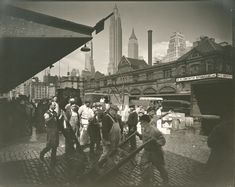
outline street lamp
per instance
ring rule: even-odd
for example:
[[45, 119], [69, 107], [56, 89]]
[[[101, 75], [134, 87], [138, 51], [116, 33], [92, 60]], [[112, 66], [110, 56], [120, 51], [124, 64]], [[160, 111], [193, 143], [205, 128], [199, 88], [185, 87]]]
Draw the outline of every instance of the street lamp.
[[91, 49], [90, 48], [86, 46], [86, 43], [81, 49], [82, 52], [89, 52]]

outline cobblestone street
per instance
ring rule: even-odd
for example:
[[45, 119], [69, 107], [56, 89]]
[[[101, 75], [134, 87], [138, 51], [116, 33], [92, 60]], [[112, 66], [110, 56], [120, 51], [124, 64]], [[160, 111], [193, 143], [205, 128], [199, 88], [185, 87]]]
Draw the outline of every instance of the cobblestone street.
[[[21, 140], [21, 141], [11, 143], [0, 150], [0, 155], [1, 165], [0, 169], [1, 175], [1, 186], [36, 185], [66, 185], [73, 186], [70, 182], [68, 160], [64, 154], [64, 139], [61, 135], [60, 142], [60, 146], [57, 151], [58, 159], [57, 165], [54, 169], [50, 168], [49, 152], [46, 156], [45, 162], [39, 161], [39, 151], [44, 147], [45, 134], [37, 135], [37, 141], [31, 142], [29, 137]], [[201, 177], [202, 177], [204, 165], [209, 152], [205, 145], [205, 141], [198, 141], [198, 136], [191, 135], [191, 136], [186, 135], [182, 136], [182, 132], [169, 135], [166, 135], [167, 143], [164, 148], [165, 150], [166, 166], [169, 173], [170, 181], [170, 186], [186, 186], [199, 184]], [[131, 161], [122, 166], [111, 180], [113, 184], [122, 185], [139, 185], [141, 181], [141, 173], [139, 164], [134, 164]], [[161, 181], [158, 170], [154, 169], [154, 183], [156, 185]], [[91, 165], [90, 160], [87, 164], [87, 170]], [[141, 153], [136, 156], [137, 163], [141, 154]], [[191, 141], [186, 141], [186, 139]]]

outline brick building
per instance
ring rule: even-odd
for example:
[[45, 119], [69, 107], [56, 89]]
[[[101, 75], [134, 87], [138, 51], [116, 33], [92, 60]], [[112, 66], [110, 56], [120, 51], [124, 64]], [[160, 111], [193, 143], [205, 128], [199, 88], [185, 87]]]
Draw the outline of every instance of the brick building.
[[[141, 96], [159, 96], [165, 99], [178, 99], [190, 101], [192, 105], [191, 113], [203, 114], [203, 112], [207, 112], [207, 114], [216, 114], [221, 112], [220, 108], [221, 102], [219, 102], [214, 108], [212, 104], [208, 104], [209, 101], [213, 103], [213, 98], [216, 102], [223, 94], [225, 94], [223, 102], [226, 103], [231, 104], [232, 97], [231, 93], [232, 68], [232, 46], [222, 43], [218, 45], [213, 38], [201, 37], [199, 41], [195, 42], [193, 48], [184, 55], [175, 61], [167, 63], [162, 63], [152, 66], [142, 63], [142, 66], [136, 66], [139, 61], [124, 57], [122, 57], [118, 67], [118, 73], [102, 77], [97, 79], [93, 78], [84, 82], [84, 88], [85, 92], [90, 92], [115, 93], [128, 93], [130, 99], [136, 99]], [[208, 95], [212, 97], [207, 102], [208, 106], [205, 111], [205, 106], [200, 105], [200, 100], [208, 100]], [[211, 89], [206, 89], [205, 93], [198, 91], [201, 86], [205, 91], [205, 86]], [[211, 93], [212, 89], [215, 93]]]

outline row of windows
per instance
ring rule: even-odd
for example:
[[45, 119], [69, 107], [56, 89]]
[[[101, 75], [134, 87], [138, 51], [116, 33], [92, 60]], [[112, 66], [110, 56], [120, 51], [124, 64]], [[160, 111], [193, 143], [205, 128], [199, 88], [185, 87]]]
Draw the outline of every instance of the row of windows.
[[176, 76], [189, 75], [203, 74], [208, 73], [218, 73], [216, 72], [231, 73], [232, 69], [231, 65], [225, 63], [223, 64], [218, 62], [208, 61], [208, 63], [205, 63], [199, 62], [195, 64], [192, 64], [188, 66], [181, 66], [174, 70], [172, 68], [166, 69], [162, 71], [153, 71], [145, 73], [135, 74], [129, 75], [124, 77], [120, 77], [98, 81], [94, 82], [95, 83], [89, 82], [86, 85], [85, 83], [85, 87], [95, 88], [97, 85], [103, 87], [103, 86], [114, 85], [119, 85], [127, 83], [133, 83], [141, 81], [145, 81], [158, 80], [163, 79], [172, 78]]

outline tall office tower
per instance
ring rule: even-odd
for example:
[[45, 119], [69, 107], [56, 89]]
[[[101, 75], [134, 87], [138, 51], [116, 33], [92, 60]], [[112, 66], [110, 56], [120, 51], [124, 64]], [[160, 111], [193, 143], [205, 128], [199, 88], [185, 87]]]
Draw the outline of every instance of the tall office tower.
[[184, 38], [184, 34], [183, 36], [180, 32], [174, 32], [172, 36], [170, 37], [169, 46], [168, 48], [166, 57], [163, 60], [163, 62], [168, 62], [173, 61], [179, 58], [180, 57], [184, 54], [185, 54], [186, 50], [186, 42]]
[[129, 58], [138, 59], [138, 41], [136, 36], [134, 32], [134, 29], [132, 29], [132, 33], [129, 39], [128, 48], [128, 56]]
[[89, 71], [90, 73], [91, 71], [92, 76], [95, 72], [95, 70], [93, 56], [93, 45], [92, 41], [88, 43], [87, 46], [91, 49], [90, 52], [86, 52], [85, 57], [85, 70]]
[[113, 74], [117, 72], [118, 65], [122, 56], [122, 31], [120, 14], [119, 14], [117, 6], [115, 4], [114, 11], [113, 10], [114, 14], [110, 19], [110, 23], [109, 38], [109, 59], [108, 70], [108, 74]]

